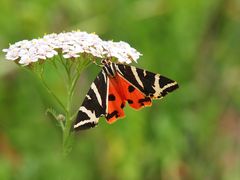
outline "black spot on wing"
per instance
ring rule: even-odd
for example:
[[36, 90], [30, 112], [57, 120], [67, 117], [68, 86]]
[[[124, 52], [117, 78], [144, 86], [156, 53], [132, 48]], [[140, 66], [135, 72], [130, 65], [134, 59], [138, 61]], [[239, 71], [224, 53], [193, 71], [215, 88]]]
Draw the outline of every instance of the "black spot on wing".
[[146, 98], [140, 99], [138, 101], [139, 103], [150, 102], [151, 102], [151, 99], [148, 97], [144, 97]]
[[133, 101], [129, 99], [126, 101], [130, 104], [133, 104]]
[[121, 106], [120, 106], [122, 110], [125, 106], [125, 103], [122, 102]]
[[109, 94], [108, 99], [110, 101], [115, 101], [116, 98], [115, 97], [113, 94]]
[[131, 94], [135, 89], [132, 85], [129, 85], [128, 90]]
[[107, 114], [106, 119], [108, 120], [115, 116], [117, 119], [119, 117], [118, 112], [119, 111], [114, 110], [116, 111], [111, 112], [113, 113]]
[[137, 100], [139, 101], [137, 102], [142, 106], [146, 105], [143, 103], [145, 102], [151, 102], [151, 101], [150, 97], [146, 97], [142, 99]]

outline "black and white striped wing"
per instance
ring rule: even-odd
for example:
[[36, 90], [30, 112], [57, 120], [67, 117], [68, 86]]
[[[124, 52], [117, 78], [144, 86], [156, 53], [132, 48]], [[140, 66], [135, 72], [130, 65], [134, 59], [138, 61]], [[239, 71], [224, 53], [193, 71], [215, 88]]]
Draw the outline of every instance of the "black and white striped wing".
[[177, 82], [170, 79], [159, 74], [157, 74], [138, 68], [131, 66], [120, 64], [116, 64], [117, 71], [120, 72], [118, 73], [142, 92], [148, 97], [150, 97], [154, 99], [162, 98], [163, 97], [168, 93], [178, 88], [178, 86]]
[[76, 130], [89, 129], [87, 128], [95, 127], [98, 123], [100, 116], [102, 116], [106, 114], [107, 102], [107, 89], [109, 81], [107, 76], [103, 70], [98, 74], [98, 75], [92, 84], [80, 108], [75, 122], [73, 128]]

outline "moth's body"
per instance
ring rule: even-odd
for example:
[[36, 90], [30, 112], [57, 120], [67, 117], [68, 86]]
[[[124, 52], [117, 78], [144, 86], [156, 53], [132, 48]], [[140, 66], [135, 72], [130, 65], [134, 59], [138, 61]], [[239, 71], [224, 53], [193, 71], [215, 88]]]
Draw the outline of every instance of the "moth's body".
[[110, 124], [120, 118], [124, 117], [124, 113], [123, 109], [127, 102], [131, 107], [135, 109], [139, 109], [143, 107], [152, 105], [151, 99], [158, 99], [163, 97], [169, 92], [175, 90], [178, 86], [177, 82], [176, 82], [158, 74], [157, 74], [131, 66], [121, 64], [117, 64], [107, 60], [102, 61], [103, 66], [102, 71], [98, 75], [92, 84], [84, 100], [82, 105], [79, 110], [76, 121], [74, 125], [74, 129], [78, 130], [83, 129], [87, 129], [96, 126], [100, 117], [104, 115], [107, 120]]

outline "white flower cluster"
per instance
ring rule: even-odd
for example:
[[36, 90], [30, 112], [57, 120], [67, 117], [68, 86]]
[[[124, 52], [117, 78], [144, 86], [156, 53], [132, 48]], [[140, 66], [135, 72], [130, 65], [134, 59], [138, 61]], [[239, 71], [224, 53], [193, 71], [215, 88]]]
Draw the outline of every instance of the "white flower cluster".
[[3, 49], [3, 52], [6, 52], [6, 59], [14, 61], [17, 60], [19, 64], [28, 65], [41, 59], [43, 60], [49, 58], [51, 58], [61, 52], [64, 58], [76, 58], [82, 55], [80, 53], [85, 53], [90, 54], [95, 57], [102, 58], [109, 58], [114, 57], [121, 63], [130, 63], [137, 60], [141, 54], [137, 50], [133, 48], [127, 43], [122, 41], [118, 42], [108, 41], [104, 41], [97, 35], [79, 31], [72, 31], [74, 32], [69, 32], [57, 34], [53, 33], [53, 34], [46, 35], [42, 38], [29, 40], [23, 40], [11, 45], [8, 49]]

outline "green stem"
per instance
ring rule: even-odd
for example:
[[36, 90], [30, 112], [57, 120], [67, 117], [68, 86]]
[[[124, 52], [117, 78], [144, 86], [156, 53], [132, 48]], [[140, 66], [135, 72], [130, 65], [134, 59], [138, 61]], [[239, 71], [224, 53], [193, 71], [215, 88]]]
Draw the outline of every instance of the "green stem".
[[74, 90], [71, 86], [72, 86], [72, 83], [71, 72], [66, 69], [68, 78], [67, 91], [67, 95], [66, 114], [66, 118], [65, 125], [63, 133], [63, 155], [65, 156], [69, 155], [68, 154], [71, 150], [71, 141], [70, 143], [71, 127], [73, 118], [71, 116], [71, 110], [72, 98], [72, 94]]
[[65, 156], [69, 155], [68, 154], [71, 150], [71, 144], [70, 139], [71, 131], [71, 127], [73, 118], [71, 116], [71, 101], [72, 103], [71, 93], [72, 92], [68, 91], [68, 95], [67, 106], [66, 118], [65, 125], [63, 133], [63, 155]]
[[[75, 112], [72, 116], [72, 108], [71, 108], [73, 96], [74, 94], [76, 85], [82, 71], [89, 65], [89, 61], [85, 61], [82, 59], [80, 59], [80, 62], [79, 66], [77, 67], [76, 67], [74, 75], [72, 72], [73, 71], [70, 65], [66, 70], [68, 78], [67, 89], [67, 98], [66, 113], [65, 126], [63, 132], [63, 155], [66, 157], [69, 153], [71, 150], [72, 136], [71, 138], [72, 133], [71, 130], [73, 121], [75, 117]], [[82, 62], [83, 60], [83, 63], [81, 63]]]

